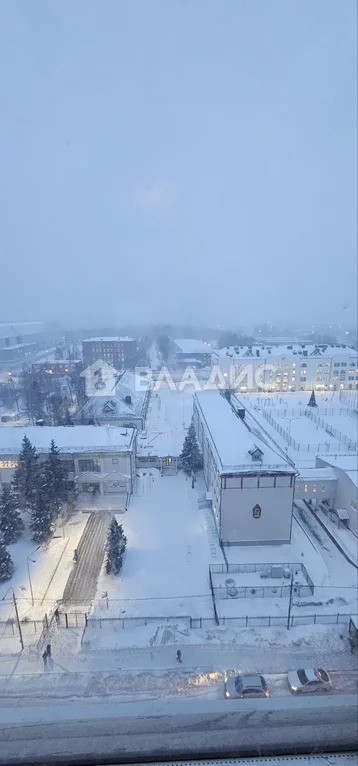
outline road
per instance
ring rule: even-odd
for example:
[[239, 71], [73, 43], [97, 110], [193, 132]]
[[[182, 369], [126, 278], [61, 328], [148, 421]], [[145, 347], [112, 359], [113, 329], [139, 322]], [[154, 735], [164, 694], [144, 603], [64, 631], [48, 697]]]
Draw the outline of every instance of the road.
[[83, 533], [77, 548], [78, 556], [78, 561], [74, 564], [65, 587], [63, 597], [64, 604], [68, 604], [78, 602], [89, 602], [95, 597], [98, 578], [101, 568], [104, 556], [108, 527], [112, 516], [109, 512], [98, 510], [90, 515]]
[[116, 757], [123, 762], [146, 757], [151, 759], [201, 756], [277, 754], [285, 752], [316, 752], [321, 750], [348, 749], [354, 747], [357, 735], [357, 719], [356, 696], [342, 695], [337, 701], [337, 697], [283, 700], [192, 701], [147, 703], [57, 706], [33, 709], [0, 709], [1, 764], [27, 763], [36, 758], [36, 762], [73, 764], [77, 757], [112, 759]]

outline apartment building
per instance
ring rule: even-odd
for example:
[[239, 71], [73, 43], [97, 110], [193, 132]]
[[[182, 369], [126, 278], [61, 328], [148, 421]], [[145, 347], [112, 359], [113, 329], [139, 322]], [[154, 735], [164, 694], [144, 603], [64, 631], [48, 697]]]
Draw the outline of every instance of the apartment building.
[[81, 495], [116, 496], [117, 508], [126, 508], [129, 497], [133, 490], [135, 479], [136, 441], [136, 429], [96, 426], [67, 426], [49, 427], [32, 426], [28, 427], [0, 428], [0, 489], [11, 484], [15, 468], [16, 469], [24, 435], [28, 437], [38, 453], [40, 460], [46, 460], [52, 438], [60, 451], [60, 458], [65, 464], [68, 471], [69, 479], [73, 480]]
[[44, 323], [40, 322], [18, 322], [14, 323], [0, 323], [0, 362], [6, 362], [25, 361], [27, 357], [31, 356], [45, 342], [46, 336], [46, 329]]
[[223, 380], [233, 389], [244, 392], [257, 391], [305, 391], [354, 390], [358, 389], [358, 351], [343, 344], [337, 345], [313, 345], [303, 344], [240, 346], [221, 349], [212, 359], [212, 364], [219, 367]]
[[92, 337], [82, 341], [82, 350], [84, 367], [88, 367], [99, 360], [102, 360], [106, 362], [117, 370], [121, 370], [125, 368], [128, 363], [134, 362], [138, 344], [134, 338], [128, 337]]
[[232, 405], [219, 390], [208, 390], [194, 395], [193, 414], [194, 424], [199, 445], [203, 455], [205, 481], [220, 539], [225, 544], [237, 545], [268, 544], [290, 543], [295, 479], [296, 471], [282, 456], [250, 430], [245, 420], [245, 410], [237, 407], [237, 400]]

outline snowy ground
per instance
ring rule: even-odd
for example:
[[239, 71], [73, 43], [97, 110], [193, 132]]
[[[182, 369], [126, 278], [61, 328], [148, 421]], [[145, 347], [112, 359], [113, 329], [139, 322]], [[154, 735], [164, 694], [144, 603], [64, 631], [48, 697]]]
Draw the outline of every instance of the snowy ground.
[[[103, 570], [98, 584], [97, 599], [92, 611], [93, 615], [130, 617], [143, 615], [147, 616], [182, 615], [212, 617], [213, 613], [208, 576], [209, 562], [223, 562], [220, 546], [210, 547], [205, 510], [197, 508], [197, 497], [204, 492], [201, 480], [197, 481], [195, 489], [191, 489], [191, 481], [180, 472], [176, 475], [161, 475], [156, 469], [138, 472], [136, 495], [132, 497], [126, 516], [118, 516], [128, 540], [124, 566], [119, 577], [109, 576]], [[109, 610], [106, 600], [101, 599], [104, 592], [109, 596]]]
[[144, 439], [140, 433], [138, 439], [138, 455], [178, 456], [181, 451], [186, 432], [191, 422], [193, 402], [193, 392], [188, 390], [180, 391], [173, 391], [165, 387], [161, 388], [157, 391], [152, 392], [150, 399], [145, 428], [147, 435]]

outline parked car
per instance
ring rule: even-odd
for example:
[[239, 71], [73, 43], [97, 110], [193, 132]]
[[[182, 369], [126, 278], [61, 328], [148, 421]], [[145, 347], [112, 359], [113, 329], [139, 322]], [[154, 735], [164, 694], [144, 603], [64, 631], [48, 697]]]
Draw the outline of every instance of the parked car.
[[332, 682], [327, 671], [321, 668], [316, 669], [301, 669], [294, 671], [288, 673], [288, 680], [291, 691], [297, 693], [328, 691], [332, 686]]
[[269, 691], [265, 680], [262, 675], [240, 675], [226, 677], [224, 684], [225, 692], [225, 696], [228, 698], [244, 698], [269, 697]]

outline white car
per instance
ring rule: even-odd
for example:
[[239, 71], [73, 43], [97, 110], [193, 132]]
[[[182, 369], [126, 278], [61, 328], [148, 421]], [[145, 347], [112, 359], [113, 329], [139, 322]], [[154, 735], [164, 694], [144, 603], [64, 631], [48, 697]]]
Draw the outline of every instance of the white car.
[[321, 668], [315, 669], [301, 669], [294, 671], [288, 673], [288, 680], [291, 691], [295, 693], [308, 693], [324, 691], [328, 691], [332, 686], [332, 682], [327, 671]]
[[266, 682], [263, 676], [259, 675], [238, 675], [236, 676], [232, 676], [226, 677], [224, 685], [225, 691], [225, 696], [228, 698], [247, 698], [268, 697], [269, 693]]

